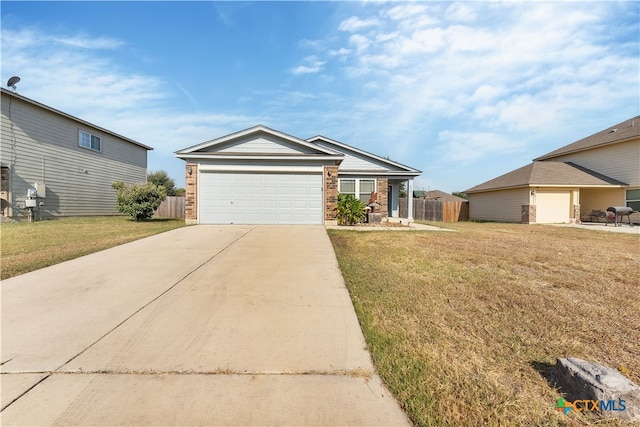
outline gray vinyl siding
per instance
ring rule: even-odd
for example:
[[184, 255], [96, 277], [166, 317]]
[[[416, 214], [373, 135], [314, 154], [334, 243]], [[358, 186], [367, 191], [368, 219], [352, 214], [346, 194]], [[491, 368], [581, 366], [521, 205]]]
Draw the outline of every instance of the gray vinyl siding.
[[254, 153], [277, 154], [299, 154], [304, 153], [311, 154], [315, 153], [310, 148], [302, 151], [302, 147], [280, 139], [262, 135], [264, 136], [255, 136], [230, 143], [220, 147], [212, 147], [208, 150], [202, 150], [206, 152], [233, 153]]
[[[0, 155], [2, 166], [10, 168], [10, 204], [13, 216], [20, 216], [27, 190], [35, 183], [46, 184], [46, 197], [38, 200], [44, 203], [41, 217], [69, 216], [117, 215], [115, 194], [110, 184], [115, 181], [133, 183], [146, 181], [147, 157], [146, 149], [86, 124], [2, 93], [2, 105]], [[79, 146], [79, 129], [101, 137], [101, 152]]]
[[330, 144], [324, 143], [321, 139], [315, 143], [322, 147], [339, 151], [345, 155], [343, 162], [339, 165], [339, 170], [358, 171], [379, 171], [383, 172], [388, 171], [396, 171], [405, 172], [407, 171], [396, 167], [390, 167], [390, 165], [375, 160], [355, 152], [345, 149], [336, 147]]

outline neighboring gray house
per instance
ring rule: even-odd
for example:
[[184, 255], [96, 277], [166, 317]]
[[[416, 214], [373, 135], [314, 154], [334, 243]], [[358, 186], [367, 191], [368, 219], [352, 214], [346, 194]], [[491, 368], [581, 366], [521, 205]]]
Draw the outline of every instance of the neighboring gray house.
[[21, 217], [25, 215], [25, 201], [29, 189], [37, 189], [36, 217], [48, 217], [110, 215], [117, 215], [115, 193], [111, 186], [114, 181], [129, 183], [145, 182], [147, 173], [147, 151], [152, 148], [0, 87], [1, 91], [1, 122], [0, 149], [2, 217]]
[[185, 214], [187, 223], [212, 224], [319, 224], [335, 220], [338, 193], [351, 194], [366, 203], [371, 197], [372, 192], [377, 193], [383, 216], [399, 217], [398, 197], [400, 186], [406, 182], [407, 191], [412, 192], [414, 178], [420, 175], [421, 171], [337, 141], [318, 136], [305, 140], [259, 125], [178, 151], [175, 156], [186, 161], [186, 203]]

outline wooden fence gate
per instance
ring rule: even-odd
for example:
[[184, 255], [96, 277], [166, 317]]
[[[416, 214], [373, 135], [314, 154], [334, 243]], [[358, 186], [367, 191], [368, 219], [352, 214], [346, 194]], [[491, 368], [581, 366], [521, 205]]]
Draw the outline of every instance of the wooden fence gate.
[[[469, 206], [468, 202], [450, 201], [430, 200], [415, 198], [413, 200], [413, 216], [414, 220], [451, 222], [466, 221], [469, 217]], [[399, 216], [403, 218], [407, 217], [407, 198], [399, 198]]]

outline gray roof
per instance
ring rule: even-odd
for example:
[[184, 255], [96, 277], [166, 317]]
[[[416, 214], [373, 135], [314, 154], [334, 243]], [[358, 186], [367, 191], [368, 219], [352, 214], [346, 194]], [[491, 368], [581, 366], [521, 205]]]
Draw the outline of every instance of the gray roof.
[[542, 161], [535, 161], [530, 164], [471, 188], [464, 192], [470, 193], [513, 188], [539, 186], [557, 187], [561, 186], [582, 187], [596, 187], [627, 186], [628, 184], [570, 162]]
[[[342, 152], [345, 150], [351, 151], [365, 157], [390, 166], [398, 168], [403, 172], [406, 172], [407, 175], [412, 175], [416, 176], [420, 175], [422, 171], [395, 161], [374, 154], [347, 144], [325, 137], [320, 135], [305, 140], [315, 144], [317, 144], [318, 139], [332, 146], [335, 151]], [[373, 170], [372, 173], [379, 174], [380, 170]], [[353, 172], [367, 172], [365, 171], [357, 170]], [[344, 173], [344, 170], [340, 171]]]
[[607, 145], [623, 142], [631, 139], [640, 137], [640, 116], [636, 116], [609, 128], [560, 148], [537, 158], [534, 161], [546, 160], [563, 155], [573, 153]]

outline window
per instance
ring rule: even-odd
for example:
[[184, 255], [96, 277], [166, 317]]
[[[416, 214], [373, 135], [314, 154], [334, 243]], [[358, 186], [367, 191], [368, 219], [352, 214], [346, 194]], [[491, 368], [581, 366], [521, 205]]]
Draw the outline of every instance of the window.
[[632, 190], [626, 190], [626, 205], [631, 208], [635, 211], [640, 211], [640, 189], [634, 189]]
[[363, 202], [367, 204], [371, 197], [371, 193], [376, 191], [376, 179], [339, 179], [339, 193], [344, 194], [350, 194], [356, 196]]
[[84, 131], [80, 130], [79, 133], [79, 146], [97, 151], [101, 151], [101, 138]]

